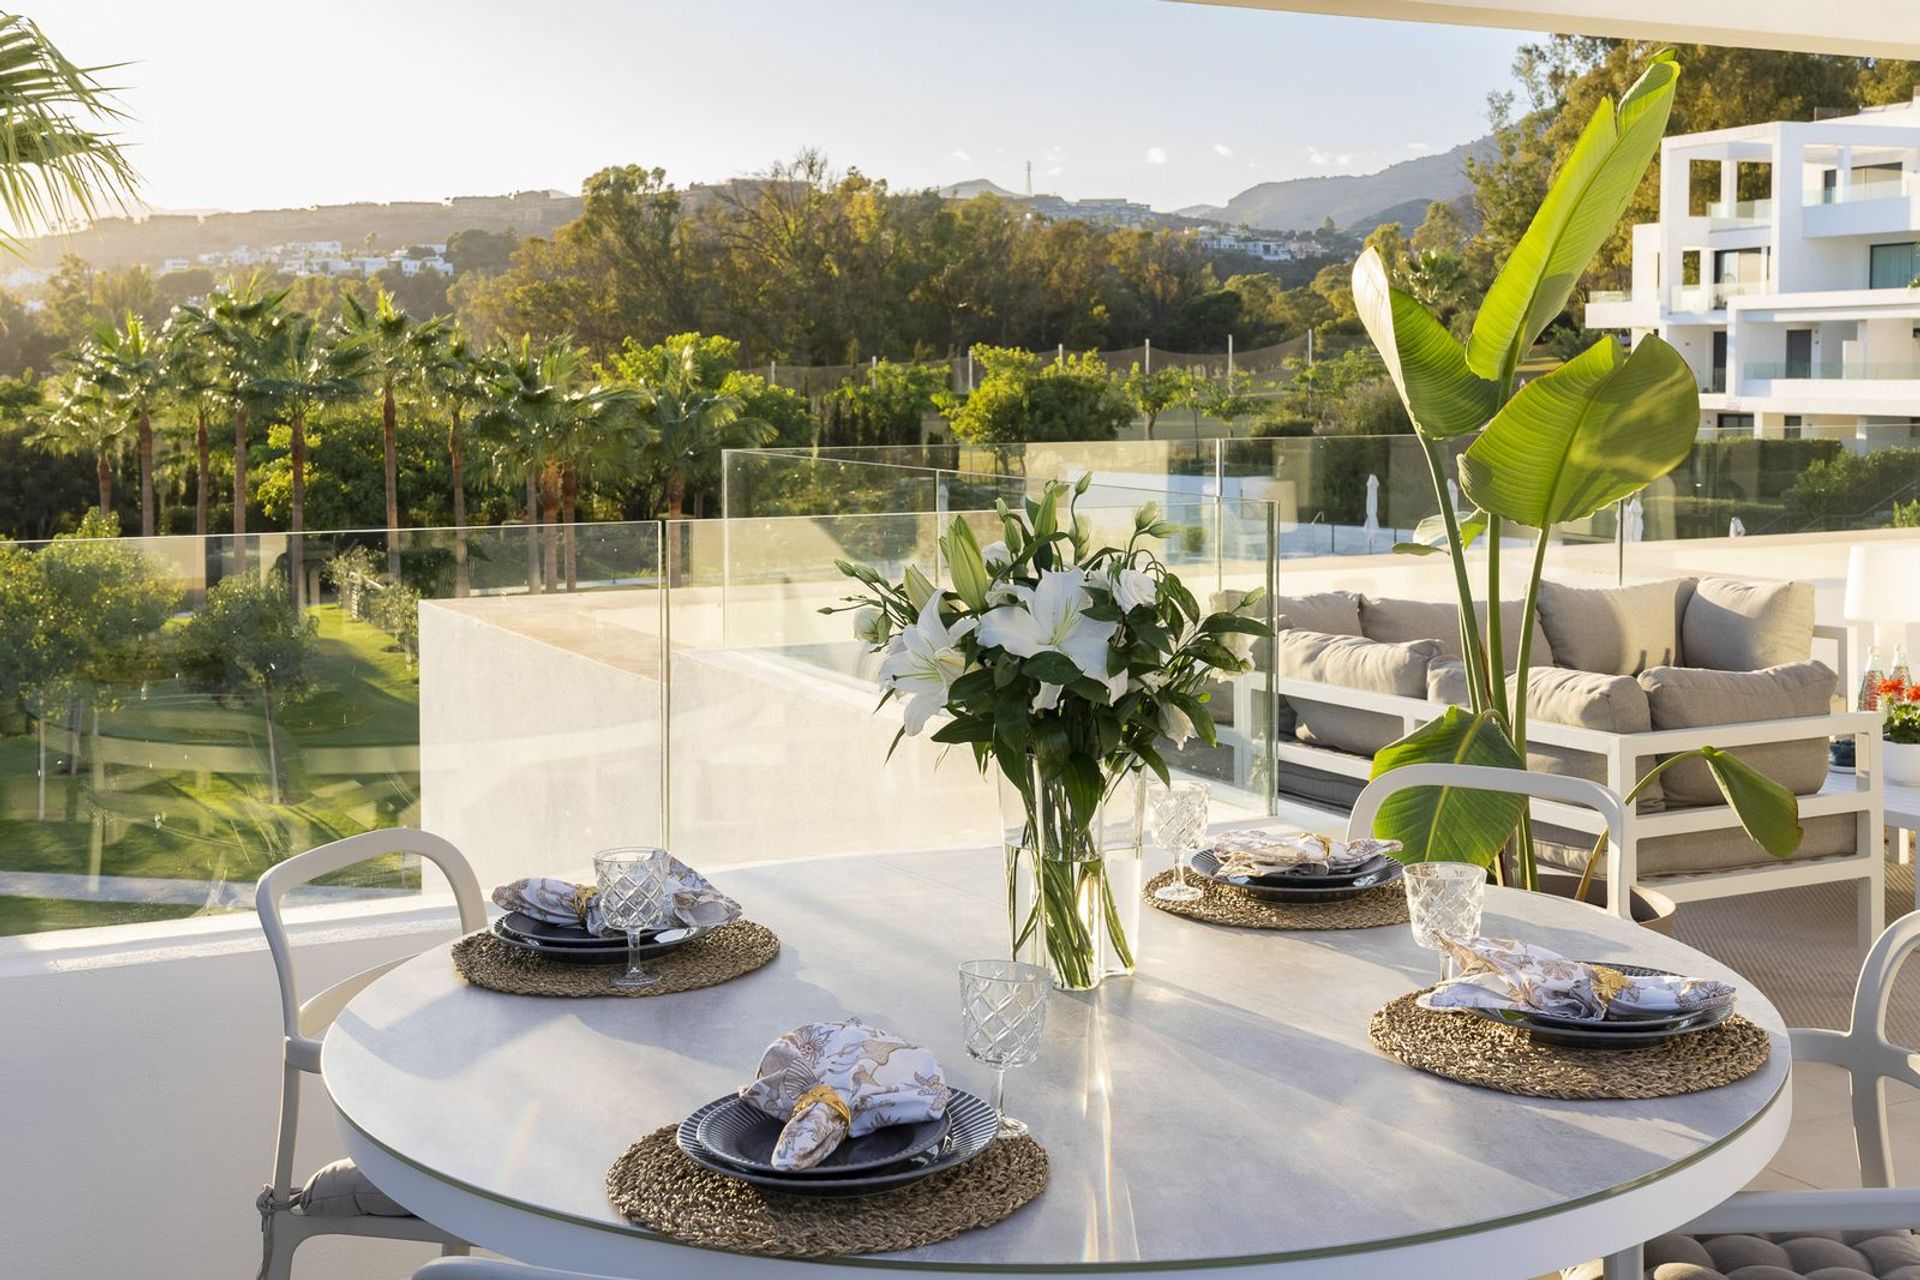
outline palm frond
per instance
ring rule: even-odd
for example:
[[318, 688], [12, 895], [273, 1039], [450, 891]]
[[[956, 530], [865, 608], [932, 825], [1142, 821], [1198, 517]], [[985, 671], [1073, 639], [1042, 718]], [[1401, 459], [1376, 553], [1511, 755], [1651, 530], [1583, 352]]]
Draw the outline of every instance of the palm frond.
[[105, 209], [124, 211], [139, 179], [118, 138], [102, 126], [126, 118], [114, 101], [114, 91], [101, 83], [97, 75], [113, 67], [81, 67], [64, 56], [30, 18], [0, 13], [0, 203], [13, 227], [11, 232], [0, 230], [0, 243], [19, 254], [22, 236], [92, 221]]

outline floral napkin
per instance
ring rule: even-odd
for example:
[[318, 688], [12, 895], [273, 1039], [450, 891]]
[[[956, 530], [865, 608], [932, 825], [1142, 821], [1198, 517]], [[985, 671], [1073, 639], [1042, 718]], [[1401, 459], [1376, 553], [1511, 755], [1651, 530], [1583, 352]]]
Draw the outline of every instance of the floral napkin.
[[756, 1080], [740, 1092], [746, 1102], [784, 1124], [771, 1159], [774, 1169], [805, 1170], [825, 1159], [848, 1137], [858, 1137], [891, 1125], [917, 1123], [944, 1115], [951, 1093], [933, 1053], [889, 1033], [851, 1021], [806, 1024], [785, 1033], [768, 1046], [759, 1065]]
[[[491, 900], [505, 910], [522, 912], [545, 923], [559, 925], [581, 924], [595, 936], [620, 936], [623, 931], [606, 926], [600, 914], [596, 888], [556, 878], [534, 877], [496, 887]], [[740, 904], [715, 888], [706, 878], [675, 858], [668, 859], [673, 918], [684, 926], [709, 927], [730, 923], [741, 915]]]
[[1479, 938], [1463, 941], [1443, 935], [1437, 939], [1460, 967], [1461, 976], [1440, 984], [1418, 1002], [1432, 1008], [1515, 1008], [1584, 1020], [1708, 1011], [1733, 1001], [1736, 989], [1722, 982], [1673, 976], [1632, 976], [1607, 966], [1570, 960], [1547, 949], [1509, 940]]
[[1399, 841], [1368, 839], [1341, 841], [1298, 830], [1280, 831], [1249, 829], [1224, 833], [1216, 838], [1211, 849], [1219, 864], [1219, 876], [1262, 877], [1296, 872], [1313, 876], [1353, 870], [1378, 856], [1398, 851], [1402, 847]]

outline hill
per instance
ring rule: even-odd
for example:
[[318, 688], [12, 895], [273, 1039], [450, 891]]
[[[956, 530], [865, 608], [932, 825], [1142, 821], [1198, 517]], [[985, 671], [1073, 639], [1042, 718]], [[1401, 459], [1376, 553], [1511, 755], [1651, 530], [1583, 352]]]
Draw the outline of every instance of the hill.
[[1371, 174], [1300, 178], [1259, 184], [1233, 197], [1225, 206], [1196, 206], [1179, 211], [1183, 214], [1272, 230], [1308, 230], [1320, 227], [1329, 216], [1339, 228], [1363, 234], [1388, 221], [1418, 222], [1429, 201], [1458, 199], [1472, 189], [1464, 168], [1467, 157], [1484, 158], [1491, 155], [1491, 139], [1481, 139], [1435, 155], [1416, 157]]

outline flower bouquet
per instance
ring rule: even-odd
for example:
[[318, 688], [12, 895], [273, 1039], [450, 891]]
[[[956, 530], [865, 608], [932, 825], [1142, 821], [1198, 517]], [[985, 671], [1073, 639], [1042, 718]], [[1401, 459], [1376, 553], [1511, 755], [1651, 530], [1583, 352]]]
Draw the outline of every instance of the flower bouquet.
[[1160, 742], [1216, 741], [1205, 686], [1220, 675], [1248, 671], [1254, 638], [1271, 634], [1259, 590], [1239, 596], [1232, 609], [1203, 614], [1192, 594], [1148, 545], [1177, 532], [1152, 503], [1137, 511], [1127, 545], [1092, 547], [1089, 525], [1073, 508], [1091, 480], [1055, 484], [1017, 510], [995, 505], [1002, 538], [983, 547], [965, 518], [956, 518], [939, 544], [953, 584], [942, 590], [911, 564], [896, 584], [869, 566], [840, 562], [838, 568], [865, 588], [824, 612], [853, 611], [856, 635], [883, 657], [881, 706], [898, 697], [904, 703], [901, 736], [919, 734], [937, 711], [948, 717], [931, 739], [971, 749], [981, 770], [997, 766], [1007, 809], [1010, 926], [1015, 957], [1045, 961], [1061, 988], [1090, 989], [1108, 972], [1132, 969], [1131, 946], [1107, 871], [1106, 809], [1128, 804], [1122, 790], [1131, 787], [1135, 852], [1143, 771], [1168, 779]]
[[1895, 681], [1885, 681], [1880, 688], [1880, 701], [1885, 710], [1882, 732], [1883, 765], [1886, 781], [1905, 786], [1920, 786], [1920, 685], [1908, 685]]

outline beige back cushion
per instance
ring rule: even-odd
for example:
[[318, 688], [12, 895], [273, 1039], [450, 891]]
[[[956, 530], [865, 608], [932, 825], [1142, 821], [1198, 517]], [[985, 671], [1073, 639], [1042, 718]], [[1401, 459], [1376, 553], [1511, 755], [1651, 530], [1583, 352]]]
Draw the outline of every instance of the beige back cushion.
[[[1827, 713], [1837, 678], [1823, 663], [1809, 660], [1752, 671], [1732, 671], [1658, 666], [1640, 674], [1639, 682], [1647, 694], [1654, 731], [1822, 715]], [[1827, 739], [1819, 738], [1729, 748], [1729, 752], [1798, 795], [1814, 794], [1824, 784], [1827, 772]], [[1724, 803], [1706, 763], [1693, 758], [1673, 766], [1661, 778], [1669, 805], [1707, 805]]]
[[1579, 588], [1551, 582], [1541, 582], [1538, 617], [1551, 643], [1556, 660], [1563, 667], [1618, 676], [1635, 676], [1649, 667], [1681, 664], [1679, 640], [1683, 585], [1691, 586], [1691, 580], [1673, 579], [1668, 581], [1598, 589]]
[[1701, 578], [1686, 605], [1682, 625], [1681, 648], [1686, 666], [1724, 671], [1749, 672], [1805, 661], [1811, 655], [1814, 623], [1814, 592], [1811, 584], [1799, 582], [1750, 582], [1721, 578]]
[[[1438, 644], [1425, 640], [1402, 644], [1385, 644], [1358, 637], [1286, 629], [1275, 638], [1277, 675], [1330, 685], [1425, 699], [1429, 666], [1439, 652]], [[1296, 717], [1296, 737], [1301, 741], [1369, 757], [1382, 747], [1405, 735], [1405, 724], [1401, 717], [1359, 710], [1329, 702], [1310, 701], [1296, 695], [1289, 698]]]
[[1355, 592], [1334, 590], [1302, 596], [1276, 596], [1274, 603], [1279, 627], [1336, 635], [1362, 636], [1360, 611], [1361, 597]]
[[[1463, 659], [1458, 629], [1457, 606], [1448, 602], [1413, 601], [1362, 596], [1360, 609], [1361, 631], [1367, 638], [1387, 643], [1404, 643], [1428, 638], [1440, 643], [1442, 657]], [[1516, 664], [1520, 620], [1524, 611], [1524, 601], [1513, 600], [1501, 604], [1502, 630], [1505, 664], [1510, 671]], [[1530, 665], [1551, 666], [1557, 660], [1548, 637], [1536, 619]], [[1476, 605], [1484, 637], [1486, 613], [1483, 601]]]

